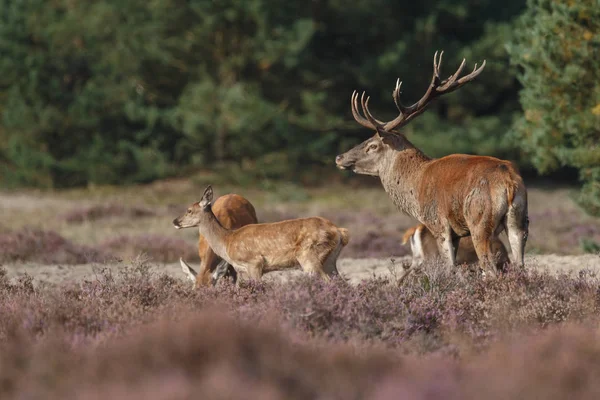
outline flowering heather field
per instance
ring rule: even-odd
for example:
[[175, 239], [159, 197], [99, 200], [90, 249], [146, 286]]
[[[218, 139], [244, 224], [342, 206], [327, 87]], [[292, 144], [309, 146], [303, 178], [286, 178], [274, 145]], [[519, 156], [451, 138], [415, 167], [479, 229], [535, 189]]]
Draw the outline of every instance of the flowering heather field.
[[239, 290], [227, 283], [193, 292], [174, 262], [181, 256], [197, 264], [197, 230], [175, 231], [170, 222], [203, 192], [204, 184], [176, 180], [129, 188], [94, 188], [73, 191], [0, 193], [0, 399], [190, 399], [467, 399], [600, 399], [600, 293], [599, 220], [584, 215], [571, 201], [568, 189], [530, 189], [530, 232], [526, 270], [512, 269], [495, 280], [483, 280], [462, 266], [451, 270], [433, 264], [398, 287], [390, 258], [408, 255], [409, 249], [399, 243], [404, 230], [416, 222], [396, 211], [381, 188], [339, 187], [311, 190], [288, 186], [267, 190], [233, 188], [215, 184], [216, 195], [239, 192], [252, 202], [262, 223], [319, 214], [350, 230], [351, 241], [341, 254], [340, 271], [344, 278], [327, 283], [292, 274], [283, 279], [266, 279], [259, 283], [243, 282]]
[[400, 287], [391, 281], [374, 279], [353, 286], [340, 279], [327, 283], [305, 277], [285, 283], [245, 283], [238, 289], [227, 283], [193, 292], [187, 283], [154, 272], [142, 262], [123, 268], [119, 274], [100, 272], [93, 280], [56, 286], [34, 285], [28, 276], [11, 282], [2, 271], [0, 277], [0, 398], [89, 399], [121, 398], [136, 399], [173, 399], [196, 398], [219, 399], [478, 399], [535, 398], [554, 399], [597, 398], [600, 393], [600, 336], [599, 332], [600, 280], [585, 271], [576, 276], [543, 274], [532, 270], [512, 270], [495, 281], [484, 281], [462, 269], [453, 272], [432, 265]]

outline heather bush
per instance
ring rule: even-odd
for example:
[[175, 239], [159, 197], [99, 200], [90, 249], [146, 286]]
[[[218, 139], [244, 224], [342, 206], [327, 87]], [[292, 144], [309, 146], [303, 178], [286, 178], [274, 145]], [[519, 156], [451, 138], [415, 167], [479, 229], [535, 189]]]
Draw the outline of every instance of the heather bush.
[[135, 207], [128, 207], [118, 204], [103, 204], [84, 207], [77, 207], [59, 216], [59, 219], [69, 223], [78, 223], [94, 221], [101, 219], [112, 218], [116, 217], [132, 219], [157, 215], [156, 212], [148, 208], [133, 206]]
[[[419, 358], [404, 355], [393, 349], [384, 350], [363, 342], [361, 347], [315, 339], [291, 341], [289, 328], [273, 323], [260, 323], [236, 320], [222, 312], [192, 311], [185, 306], [154, 314], [152, 321], [139, 324], [140, 313], [131, 317], [127, 330], [106, 335], [100, 340], [85, 340], [69, 325], [52, 325], [43, 332], [32, 332], [20, 327], [0, 339], [0, 396], [4, 399], [21, 398], [68, 399], [83, 398], [174, 399], [196, 397], [215, 399], [304, 399], [308, 398], [389, 400], [401, 398], [424, 399], [504, 399], [508, 398], [593, 399], [600, 393], [600, 342], [597, 330], [579, 326], [566, 326], [533, 335], [518, 334], [510, 340], [505, 339], [474, 356], [453, 359], [442, 356]], [[14, 323], [24, 317], [15, 316]]]
[[[530, 215], [530, 224], [543, 227], [546, 235], [554, 236], [564, 249], [576, 249], [584, 246], [584, 243], [589, 242], [600, 241], [600, 226], [596, 220], [583, 220], [581, 215], [577, 210], [565, 211], [558, 209], [550, 209], [539, 212], [532, 212]], [[562, 221], [561, 225], [557, 226], [555, 221]]]
[[549, 325], [569, 321], [580, 321], [590, 318], [595, 318], [598, 312], [600, 283], [595, 275], [583, 270], [577, 277], [561, 272], [557, 276], [534, 269], [526, 270], [518, 268], [510, 269], [498, 279], [490, 280], [473, 279], [469, 285], [459, 290], [455, 290], [448, 294], [443, 318], [446, 329], [456, 333], [465, 334], [475, 341], [485, 340], [500, 334], [527, 327], [536, 327], [543, 328]]
[[[399, 398], [482, 398], [513, 398], [519, 393], [546, 398], [562, 398], [547, 389], [548, 381], [557, 383], [556, 392], [565, 396], [570, 386], [568, 379], [544, 381], [543, 376], [560, 377], [561, 372], [579, 380], [581, 386], [572, 395], [587, 395], [600, 388], [591, 377], [598, 372], [600, 349], [596, 332], [583, 328], [556, 329], [571, 324], [598, 324], [599, 286], [597, 278], [586, 271], [578, 275], [552, 275], [531, 270], [512, 269], [495, 280], [483, 280], [465, 268], [451, 269], [429, 264], [399, 287], [395, 282], [379, 278], [352, 285], [341, 278], [326, 282], [305, 275], [287, 282], [243, 282], [239, 288], [226, 283], [192, 292], [187, 283], [152, 271], [147, 259], [139, 258], [130, 265], [123, 264], [117, 273], [99, 266], [94, 279], [56, 286], [34, 285], [29, 275], [12, 282], [0, 268], [0, 398], [103, 398], [110, 396], [145, 399], [202, 397], [215, 398], [358, 398], [386, 399]], [[531, 374], [535, 386], [521, 376]], [[528, 332], [542, 338], [528, 338]], [[507, 336], [515, 340], [504, 345]]]
[[88, 246], [76, 244], [64, 238], [55, 231], [26, 228], [18, 231], [11, 231], [0, 233], [0, 263], [17, 261], [22, 262], [35, 262], [45, 264], [74, 264], [94, 262], [103, 262], [111, 259], [110, 253], [105, 251]]
[[373, 231], [369, 231], [364, 234], [352, 237], [350, 242], [344, 249], [343, 257], [354, 257], [356, 258], [371, 257], [375, 258], [380, 257], [388, 257], [389, 255], [402, 256], [409, 255], [410, 251], [408, 247], [401, 244], [401, 235], [397, 232]]
[[181, 256], [187, 260], [198, 260], [197, 248], [191, 245], [183, 239], [167, 236], [152, 234], [145, 234], [136, 236], [126, 235], [117, 236], [99, 244], [98, 247], [101, 251], [113, 254], [117, 254], [124, 259], [132, 259], [143, 253], [156, 262], [176, 262]]
[[21, 230], [0, 233], [0, 263], [7, 262], [31, 262], [43, 264], [69, 264], [102, 263], [122, 259], [132, 260], [142, 254], [157, 262], [174, 262], [183, 257], [188, 260], [198, 260], [197, 249], [184, 240], [167, 236], [149, 234], [134, 236], [122, 235], [105, 241], [95, 246], [84, 245], [75, 243], [63, 237], [55, 231], [26, 228]]
[[294, 281], [292, 291], [282, 287], [275, 287], [274, 292], [269, 297], [271, 309], [279, 310], [283, 319], [293, 327], [313, 337], [320, 337], [339, 342], [351, 340], [358, 341], [382, 341], [392, 343], [399, 340], [406, 315], [405, 299], [397, 287], [382, 279], [372, 279], [353, 287], [341, 279], [336, 279], [329, 283], [303, 276]]
[[382, 278], [370, 279], [354, 286], [340, 278], [327, 282], [303, 275], [288, 282], [242, 282], [240, 289], [226, 283], [196, 291], [190, 291], [187, 283], [151, 271], [146, 260], [138, 259], [133, 266], [122, 265], [117, 274], [99, 267], [95, 279], [78, 284], [74, 283], [53, 288], [42, 286], [35, 290], [17, 290], [4, 276], [0, 281], [4, 293], [15, 293], [0, 300], [1, 309], [23, 310], [30, 318], [27, 325], [43, 332], [48, 326], [72, 327], [86, 335], [104, 334], [107, 328], [119, 331], [130, 325], [153, 319], [155, 314], [174, 309], [217, 309], [240, 320], [251, 323], [267, 321], [287, 327], [299, 337], [317, 339], [335, 343], [366, 343], [418, 353], [454, 351], [456, 336], [478, 345], [485, 346], [503, 334], [525, 328], [543, 329], [560, 323], [595, 320], [598, 313], [600, 285], [597, 278], [588, 272], [574, 276], [563, 274], [556, 276], [534, 270], [513, 269], [493, 280], [485, 280], [465, 269], [449, 269], [433, 265], [425, 266], [421, 272], [415, 273], [401, 286]]

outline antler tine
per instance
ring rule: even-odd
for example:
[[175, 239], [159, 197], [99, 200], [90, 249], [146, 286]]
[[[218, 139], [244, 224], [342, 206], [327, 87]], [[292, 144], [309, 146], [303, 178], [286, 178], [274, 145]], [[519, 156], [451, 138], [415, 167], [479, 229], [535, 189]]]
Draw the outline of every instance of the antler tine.
[[440, 54], [438, 60], [438, 51], [436, 51], [433, 58], [433, 74], [432, 79], [427, 91], [419, 101], [408, 107], [402, 105], [399, 98], [400, 94], [399, 90], [394, 90], [394, 101], [400, 112], [400, 115], [393, 120], [384, 125], [383, 129], [387, 131], [391, 131], [406, 124], [412, 117], [414, 113], [420, 114], [423, 111], [417, 112], [420, 108], [423, 108], [429, 102], [434, 89], [439, 85], [439, 67], [443, 54], [443, 50]]
[[477, 68], [477, 64], [475, 64], [474, 70], [469, 74], [459, 79], [457, 82], [461, 85], [473, 79], [479, 75], [482, 71], [484, 68], [486, 64], [486, 60], [484, 60], [482, 64], [479, 68]]
[[431, 81], [429, 86], [427, 90], [420, 100], [408, 107], [405, 107], [406, 113], [411, 114], [417, 110], [427, 105], [436, 95], [435, 89], [440, 85], [440, 67], [443, 56], [443, 51], [441, 51], [438, 59], [438, 51], [436, 51], [434, 55], [433, 62], [433, 73]]
[[361, 97], [361, 103], [363, 110], [363, 112], [367, 119], [373, 124], [373, 128], [382, 127], [384, 124], [384, 122], [377, 120], [371, 113], [368, 107], [368, 103], [370, 98], [368, 95], [365, 101], [365, 93], [364, 91]]
[[466, 59], [463, 59], [457, 71], [443, 82], [441, 84], [436, 90], [440, 92], [444, 91], [454, 84], [458, 77], [462, 71], [466, 63]]
[[406, 107], [401, 103], [400, 98], [400, 93], [402, 82], [398, 77], [396, 84], [396, 86], [392, 94], [394, 102], [401, 113], [405, 113]]
[[478, 69], [476, 63], [474, 69], [470, 74], [464, 76], [459, 79], [456, 79], [464, 66], [465, 62], [463, 59], [463, 62], [456, 73], [446, 81], [441, 84], [444, 84], [437, 89], [437, 93], [440, 94], [449, 93], [459, 88], [465, 84], [471, 81], [480, 74], [485, 66], [486, 62], [485, 59], [481, 65]]
[[361, 104], [364, 117], [358, 112], [358, 93], [354, 92], [352, 98], [352, 112], [356, 120], [362, 125], [369, 128], [380, 128], [388, 132], [392, 132], [393, 130], [406, 124], [415, 117], [421, 114], [427, 108], [428, 104], [436, 98], [442, 95], [453, 91], [472, 80], [480, 74], [485, 66], [485, 59], [479, 69], [476, 64], [472, 73], [460, 78], [459, 77], [466, 64], [466, 60], [463, 59], [456, 72], [444, 81], [441, 80], [440, 75], [441, 65], [444, 51], [436, 51], [433, 57], [433, 75], [429, 86], [427, 90], [420, 100], [410, 106], [404, 106], [400, 100], [400, 91], [402, 83], [398, 78], [395, 88], [392, 93], [393, 99], [400, 113], [396, 118], [391, 121], [385, 123], [374, 118], [368, 107], [369, 97], [365, 98], [365, 91], [361, 97]]
[[[358, 123], [364, 127], [368, 128], [369, 129], [375, 129], [375, 126], [374, 126], [366, 119], [362, 116], [358, 110], [358, 93], [355, 89], [351, 97], [351, 108], [353, 116]], [[363, 91], [363, 95], [364, 97], [364, 93]]]

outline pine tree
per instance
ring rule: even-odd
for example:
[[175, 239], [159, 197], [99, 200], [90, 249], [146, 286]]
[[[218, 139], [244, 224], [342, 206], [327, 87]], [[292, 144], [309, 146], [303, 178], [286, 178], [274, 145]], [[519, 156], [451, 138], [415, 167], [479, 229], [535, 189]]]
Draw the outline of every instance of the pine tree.
[[497, 1], [429, 0], [418, 2], [403, 0], [312, 1], [266, 0], [179, 0], [76, 2], [69, 0], [0, 0], [0, 185], [68, 186], [89, 184], [142, 182], [162, 177], [187, 166], [211, 168], [220, 162], [239, 164], [259, 176], [297, 179], [299, 170], [321, 178], [309, 170], [314, 165], [331, 167], [334, 155], [368, 135], [350, 116], [349, 98], [354, 89], [363, 89], [373, 96], [373, 110], [384, 119], [394, 114], [390, 93], [397, 76], [405, 80], [403, 97], [408, 104], [423, 94], [430, 77], [434, 50], [445, 49], [443, 74], [450, 74], [465, 56], [471, 64], [487, 59], [489, 65], [477, 81], [451, 96], [443, 98], [405, 131], [429, 154], [435, 157], [453, 152], [486, 153], [505, 157], [515, 153], [503, 135], [517, 107], [517, 83], [503, 44], [510, 32], [509, 20], [524, 6], [522, 0]]
[[600, 215], [600, 61], [600, 7], [597, 0], [574, 0], [566, 1], [544, 0], [528, 0], [527, 9], [519, 21], [515, 41], [508, 47], [513, 61], [521, 70], [519, 78], [523, 86], [520, 96], [525, 115], [515, 125], [514, 139], [531, 158], [532, 162], [540, 172], [546, 173], [563, 166], [578, 168], [583, 185], [579, 198], [581, 205], [593, 215]]

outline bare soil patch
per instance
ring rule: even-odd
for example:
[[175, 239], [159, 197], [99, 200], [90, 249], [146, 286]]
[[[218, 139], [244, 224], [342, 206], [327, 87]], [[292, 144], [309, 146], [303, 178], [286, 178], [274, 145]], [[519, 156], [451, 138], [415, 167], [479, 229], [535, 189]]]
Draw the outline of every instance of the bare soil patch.
[[[32, 276], [36, 282], [46, 282], [56, 284], [86, 280], [94, 280], [103, 269], [108, 269], [115, 274], [127, 263], [100, 263], [67, 265], [61, 264], [54, 264], [48, 265], [33, 263], [12, 263], [3, 265], [8, 272], [9, 278], [16, 278], [25, 274]], [[408, 256], [386, 258], [343, 258], [338, 261], [338, 269], [344, 278], [355, 284], [376, 277], [390, 277], [394, 272], [394, 268], [398, 270], [402, 267], [402, 262], [410, 260]], [[585, 255], [567, 256], [550, 254], [552, 255], [531, 255], [526, 257], [526, 268], [532, 268], [553, 273], [566, 272], [575, 274], [583, 270], [588, 270], [600, 273], [600, 256], [591, 254]], [[178, 263], [153, 263], [153, 272], [164, 273], [178, 279], [185, 279]], [[264, 276], [264, 280], [287, 280], [292, 277], [302, 274], [298, 269], [293, 271], [277, 272], [270, 273]]]

